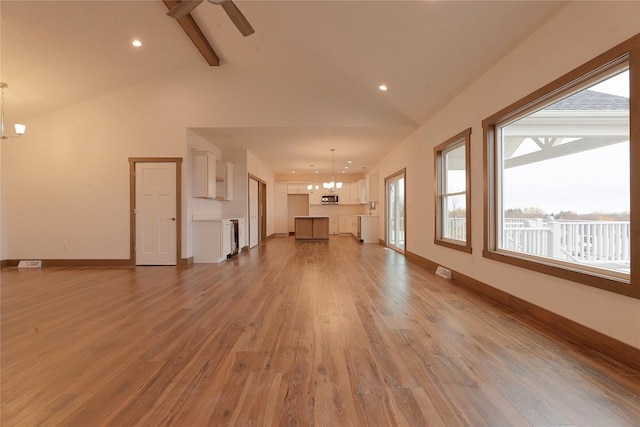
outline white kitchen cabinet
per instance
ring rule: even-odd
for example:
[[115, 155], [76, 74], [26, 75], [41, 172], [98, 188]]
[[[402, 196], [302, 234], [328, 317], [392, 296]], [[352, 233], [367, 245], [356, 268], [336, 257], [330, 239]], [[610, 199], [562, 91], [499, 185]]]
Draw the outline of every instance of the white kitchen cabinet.
[[367, 176], [367, 202], [373, 201], [378, 202], [379, 197], [378, 193], [379, 179], [379, 174], [372, 174]]
[[351, 205], [356, 204], [356, 183], [351, 182], [349, 183], [343, 183], [343, 186], [339, 194], [340, 196], [339, 200], [339, 204], [344, 205]]
[[309, 204], [312, 205], [321, 205], [322, 191], [322, 190], [321, 186], [319, 190], [315, 190], [311, 193], [309, 195]]
[[352, 234], [352, 216], [348, 215], [339, 215], [338, 220], [338, 233], [341, 234]]
[[217, 197], [222, 199], [228, 201], [233, 201], [234, 177], [234, 164], [230, 162], [218, 162], [216, 171], [217, 175]]
[[337, 193], [339, 197], [339, 205], [346, 205], [351, 204], [351, 189], [349, 185], [349, 183], [343, 183], [343, 187], [341, 189], [337, 190]]
[[307, 194], [308, 192], [307, 187], [306, 189], [307, 184], [297, 183], [291, 183], [287, 185], [287, 194]]
[[244, 218], [230, 219], [203, 219], [201, 214], [198, 219], [194, 214], [192, 225], [193, 236], [192, 239], [193, 259], [194, 263], [219, 263], [225, 261], [235, 248], [232, 246], [233, 226], [233, 222], [237, 219], [238, 225], [238, 250], [247, 246], [246, 235], [246, 222]]
[[194, 263], [219, 263], [225, 260], [230, 252], [231, 243], [230, 230], [231, 224], [230, 220], [207, 220], [205, 221], [193, 221], [192, 226], [193, 234], [192, 243]]
[[216, 156], [210, 152], [202, 151], [194, 151], [192, 154], [192, 169], [193, 173], [192, 178], [193, 182], [192, 189], [193, 197], [204, 198], [216, 198], [217, 194], [216, 163]]
[[238, 246], [239, 250], [247, 246], [246, 235], [246, 222], [244, 218], [239, 218], [238, 221]]
[[367, 183], [366, 179], [362, 179], [358, 181], [357, 180], [356, 187], [357, 195], [356, 199], [356, 203], [359, 204], [364, 204], [368, 202], [367, 197]]
[[362, 243], [378, 243], [379, 241], [378, 233], [379, 227], [379, 216], [358, 215], [353, 217], [354, 237]]
[[221, 221], [222, 225], [221, 236], [221, 257], [226, 258], [231, 252], [231, 220], [226, 219]]

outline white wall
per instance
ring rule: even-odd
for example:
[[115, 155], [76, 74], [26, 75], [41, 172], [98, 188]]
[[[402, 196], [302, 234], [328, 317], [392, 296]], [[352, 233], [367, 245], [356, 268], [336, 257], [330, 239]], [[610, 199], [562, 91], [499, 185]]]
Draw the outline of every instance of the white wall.
[[[7, 252], [3, 254], [7, 259], [59, 258], [66, 259], [125, 259], [129, 257], [129, 157], [186, 157], [184, 129], [159, 126], [156, 121], [165, 121], [166, 110], [160, 106], [147, 102], [148, 92], [143, 90], [97, 98], [29, 122], [29, 132], [20, 139], [20, 144], [3, 145], [2, 166], [3, 181], [11, 183], [4, 186], [3, 203], [7, 204], [2, 220]], [[123, 104], [131, 106], [132, 110], [121, 108]]]
[[2, 219], [4, 216], [4, 206], [2, 202], [3, 199], [2, 194], [3, 185], [2, 187], [2, 171], [1, 167], [2, 163], [2, 151], [0, 148], [0, 260], [5, 260], [4, 253], [6, 252], [5, 247], [5, 242], [3, 226], [4, 221]]
[[[366, 117], [359, 106], [339, 103], [319, 88], [303, 86], [279, 76], [261, 75], [227, 63], [221, 67], [192, 66], [39, 116], [26, 118], [29, 132], [19, 140], [1, 144], [2, 203], [1, 207], [2, 259], [129, 259], [129, 157], [183, 157], [183, 205], [184, 221], [188, 221], [196, 206], [223, 210], [219, 205], [189, 201], [190, 148], [198, 138], [186, 129], [214, 127], [310, 126], [337, 126], [406, 125], [406, 118], [395, 118], [393, 123], [383, 123], [377, 115]], [[268, 212], [267, 234], [273, 234], [273, 173], [253, 156], [247, 159], [249, 171], [267, 182]], [[191, 256], [188, 229], [182, 240], [182, 256]]]
[[[640, 31], [640, 2], [575, 2], [568, 6], [453, 100], [380, 163], [381, 179], [404, 167], [407, 167], [407, 250], [441, 264], [631, 345], [640, 348], [640, 300], [624, 296], [486, 259], [481, 254], [483, 243], [483, 157], [482, 120], [634, 35]], [[473, 255], [433, 245], [435, 212], [433, 195], [424, 191], [433, 188], [433, 147], [470, 126], [472, 127], [471, 144], [472, 237]]]

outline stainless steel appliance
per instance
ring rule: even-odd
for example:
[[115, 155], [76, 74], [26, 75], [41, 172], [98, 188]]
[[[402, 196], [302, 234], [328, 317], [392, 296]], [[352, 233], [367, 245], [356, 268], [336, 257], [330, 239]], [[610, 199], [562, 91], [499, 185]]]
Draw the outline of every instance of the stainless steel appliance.
[[230, 258], [238, 254], [239, 250], [239, 221], [236, 219], [231, 220], [230, 235], [230, 240], [231, 244], [230, 248], [231, 250], [227, 257]]
[[335, 205], [339, 204], [339, 196], [335, 194], [326, 194], [328, 195], [323, 195], [321, 198], [321, 204], [326, 205]]

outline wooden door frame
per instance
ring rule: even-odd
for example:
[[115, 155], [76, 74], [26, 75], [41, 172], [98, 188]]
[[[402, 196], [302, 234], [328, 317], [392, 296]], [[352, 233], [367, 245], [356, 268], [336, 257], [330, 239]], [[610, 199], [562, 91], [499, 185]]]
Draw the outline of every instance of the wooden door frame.
[[261, 218], [260, 224], [259, 237], [261, 242], [265, 242], [267, 238], [267, 231], [266, 233], [267, 225], [267, 208], [266, 210], [267, 202], [267, 186], [266, 182], [261, 180], [259, 183], [259, 197], [261, 204], [260, 214]]
[[136, 266], [135, 248], [136, 246], [136, 220], [135, 216], [136, 196], [135, 168], [137, 163], [174, 163], [176, 170], [176, 251], [176, 265], [186, 264], [188, 260], [183, 260], [181, 248], [182, 244], [182, 206], [181, 201], [182, 197], [181, 180], [181, 167], [183, 159], [178, 157], [130, 157], [129, 160], [130, 204], [130, 252], [129, 261], [131, 266]]
[[[406, 206], [407, 178], [406, 171], [408, 169], [404, 168], [384, 178], [385, 220], [384, 219], [385, 231], [385, 246], [403, 254], [407, 252], [407, 211]], [[388, 198], [388, 189], [387, 185], [389, 181], [402, 175], [405, 181], [404, 186], [403, 197], [405, 209], [404, 210], [404, 216], [403, 220], [404, 224], [404, 248], [401, 249], [396, 246], [389, 246], [388, 225], [389, 218], [388, 205], [389, 207]]]
[[[251, 230], [251, 221], [250, 217], [251, 211], [250, 187], [251, 183], [250, 184], [251, 179], [257, 181], [258, 185], [258, 226], [258, 245], [266, 241], [266, 204], [267, 200], [266, 195], [266, 181], [250, 173], [248, 175], [248, 189], [247, 193], [248, 209], [248, 215], [249, 217], [247, 222], [248, 228], [248, 245], [250, 248]], [[259, 207], [262, 203], [262, 208]]]

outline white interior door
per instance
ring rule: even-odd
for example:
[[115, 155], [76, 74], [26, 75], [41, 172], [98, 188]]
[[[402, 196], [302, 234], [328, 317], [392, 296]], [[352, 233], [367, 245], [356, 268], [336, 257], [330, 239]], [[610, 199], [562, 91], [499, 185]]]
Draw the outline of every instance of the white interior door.
[[259, 182], [251, 177], [249, 180], [249, 245], [250, 248], [257, 246], [259, 242], [259, 227], [258, 223], [259, 207]]
[[136, 265], [177, 265], [177, 251], [176, 232], [177, 228], [176, 215], [176, 164], [171, 162], [135, 163], [136, 202], [135, 206], [136, 228]]

